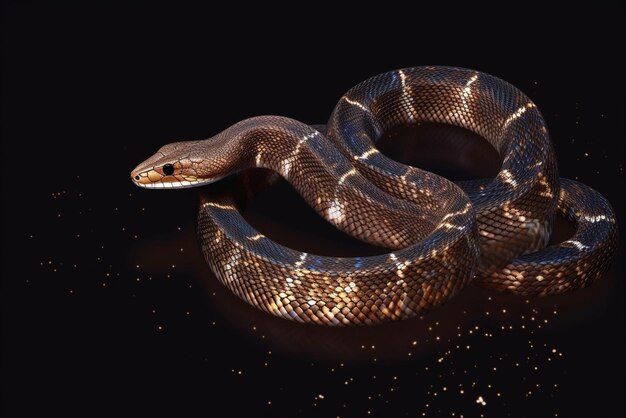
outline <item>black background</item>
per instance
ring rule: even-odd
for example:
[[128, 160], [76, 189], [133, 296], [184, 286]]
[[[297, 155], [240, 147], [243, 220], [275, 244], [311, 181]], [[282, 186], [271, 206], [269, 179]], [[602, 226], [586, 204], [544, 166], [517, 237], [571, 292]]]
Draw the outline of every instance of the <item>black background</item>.
[[[159, 192], [136, 189], [128, 178], [131, 169], [165, 143], [211, 136], [235, 122], [254, 115], [279, 114], [316, 124], [325, 121], [338, 98], [351, 86], [379, 72], [415, 65], [442, 64], [474, 68], [506, 79], [530, 95], [545, 116], [555, 143], [562, 176], [581, 180], [606, 195], [623, 223], [624, 107], [623, 73], [616, 61], [621, 53], [617, 9], [562, 10], [555, 15], [523, 3], [496, 17], [477, 19], [473, 9], [424, 11], [417, 16], [390, 3], [388, 13], [378, 9], [342, 14], [335, 10], [302, 6], [282, 18], [277, 8], [232, 4], [222, 9], [173, 8], [128, 2], [118, 5], [21, 2], [3, 5], [2, 40], [2, 240], [2, 407], [4, 416], [384, 416], [624, 416], [624, 367], [624, 275], [623, 248], [610, 275], [589, 289], [560, 297], [527, 300], [471, 288], [445, 306], [421, 319], [369, 329], [331, 330], [291, 325], [251, 309], [225, 291], [203, 263], [192, 232], [197, 200], [195, 190]], [[322, 251], [339, 252], [359, 246], [317, 221], [285, 186], [261, 197], [247, 218], [269, 235], [288, 241], [302, 234]]]

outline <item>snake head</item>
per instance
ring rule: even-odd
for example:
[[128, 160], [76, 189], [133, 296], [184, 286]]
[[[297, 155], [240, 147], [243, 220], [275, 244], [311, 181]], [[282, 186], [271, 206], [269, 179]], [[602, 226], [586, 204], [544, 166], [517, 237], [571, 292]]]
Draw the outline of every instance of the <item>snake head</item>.
[[213, 182], [225, 177], [228, 173], [227, 167], [215, 160], [210, 158], [206, 154], [206, 149], [202, 145], [206, 141], [186, 141], [168, 144], [159, 149], [154, 155], [137, 166], [131, 173], [131, 179], [138, 186], [146, 188], [181, 188], [192, 187]]

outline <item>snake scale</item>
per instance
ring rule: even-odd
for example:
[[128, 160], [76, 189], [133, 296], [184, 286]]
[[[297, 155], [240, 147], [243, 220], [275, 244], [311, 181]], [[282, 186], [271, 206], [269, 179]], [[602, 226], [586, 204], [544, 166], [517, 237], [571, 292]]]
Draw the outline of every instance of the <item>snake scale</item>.
[[[386, 254], [347, 258], [320, 256], [290, 249], [261, 234], [243, 219], [237, 199], [229, 193], [202, 195], [200, 202], [197, 232], [204, 256], [219, 280], [239, 297], [262, 310], [287, 319], [329, 325], [361, 325], [413, 317], [448, 300], [472, 280], [480, 286], [525, 295], [555, 294], [586, 286], [606, 272], [617, 248], [617, 225], [611, 205], [599, 193], [581, 183], [559, 178], [554, 152], [544, 120], [534, 103], [513, 85], [487, 74], [462, 68], [431, 66], [397, 70], [375, 76], [350, 89], [338, 102], [324, 130], [285, 117], [261, 116], [241, 121], [210, 139], [170, 143], [132, 171], [131, 177], [138, 186], [149, 188], [181, 188], [208, 184], [253, 167], [269, 169], [286, 179], [316, 212], [349, 236], [390, 249]], [[503, 161], [499, 174], [493, 179], [454, 183], [438, 175], [394, 161], [377, 150], [376, 143], [383, 133], [397, 125], [431, 122], [460, 126], [482, 136], [497, 150]], [[560, 212], [577, 227], [573, 236], [560, 244], [546, 247], [555, 213]]]

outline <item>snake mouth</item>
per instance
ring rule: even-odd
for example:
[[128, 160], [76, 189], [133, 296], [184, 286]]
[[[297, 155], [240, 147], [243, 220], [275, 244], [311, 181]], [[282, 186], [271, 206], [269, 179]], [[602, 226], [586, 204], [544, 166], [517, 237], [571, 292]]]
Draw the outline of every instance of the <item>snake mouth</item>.
[[150, 183], [143, 183], [136, 181], [135, 182], [136, 185], [143, 188], [182, 188], [193, 187], [207, 182], [203, 181], [197, 180], [192, 181], [186, 180], [182, 180], [180, 181], [165, 181]]
[[134, 170], [131, 174], [131, 178], [134, 184], [142, 188], [185, 188], [197, 186], [208, 182], [208, 180], [196, 178], [198, 177], [179, 174], [165, 174], [161, 168], [155, 168], [145, 171], [140, 171]]

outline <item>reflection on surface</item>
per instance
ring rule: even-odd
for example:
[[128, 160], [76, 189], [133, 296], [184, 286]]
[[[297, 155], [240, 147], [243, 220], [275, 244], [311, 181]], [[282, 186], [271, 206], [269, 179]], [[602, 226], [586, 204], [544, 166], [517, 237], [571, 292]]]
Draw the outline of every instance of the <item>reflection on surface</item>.
[[[597, 314], [609, 296], [612, 286], [611, 277], [606, 277], [587, 289], [558, 296], [526, 299], [513, 295], [492, 292], [471, 285], [446, 304], [422, 317], [376, 326], [352, 328], [335, 328], [290, 322], [264, 313], [240, 300], [219, 282], [205, 264], [197, 246], [193, 228], [189, 225], [178, 241], [154, 240], [161, 243], [138, 248], [136, 258], [146, 274], [163, 272], [174, 261], [179, 272], [188, 271], [198, 278], [208, 295], [210, 304], [219, 312], [220, 320], [239, 330], [241, 335], [253, 342], [295, 357], [327, 362], [361, 363], [366, 362], [404, 362], [424, 354], [433, 354], [452, 346], [466, 346], [465, 341], [482, 337], [515, 339], [539, 332], [550, 332], [555, 329]], [[344, 254], [359, 253], [362, 244], [338, 232], [303, 234], [299, 224], [315, 223], [317, 214], [296, 210], [301, 216], [288, 227], [283, 227], [277, 235], [273, 229], [274, 222], [280, 223], [282, 218], [267, 217], [275, 200], [274, 193], [279, 193], [286, 205], [298, 207], [300, 198], [284, 184], [278, 184], [256, 196], [246, 216], [259, 230], [286, 245], [297, 248], [315, 248], [329, 242], [342, 249]], [[564, 220], [558, 223], [554, 234], [560, 235], [571, 233]], [[173, 258], [174, 250], [180, 247], [190, 248], [186, 255]], [[302, 236], [309, 242], [302, 244]]]

